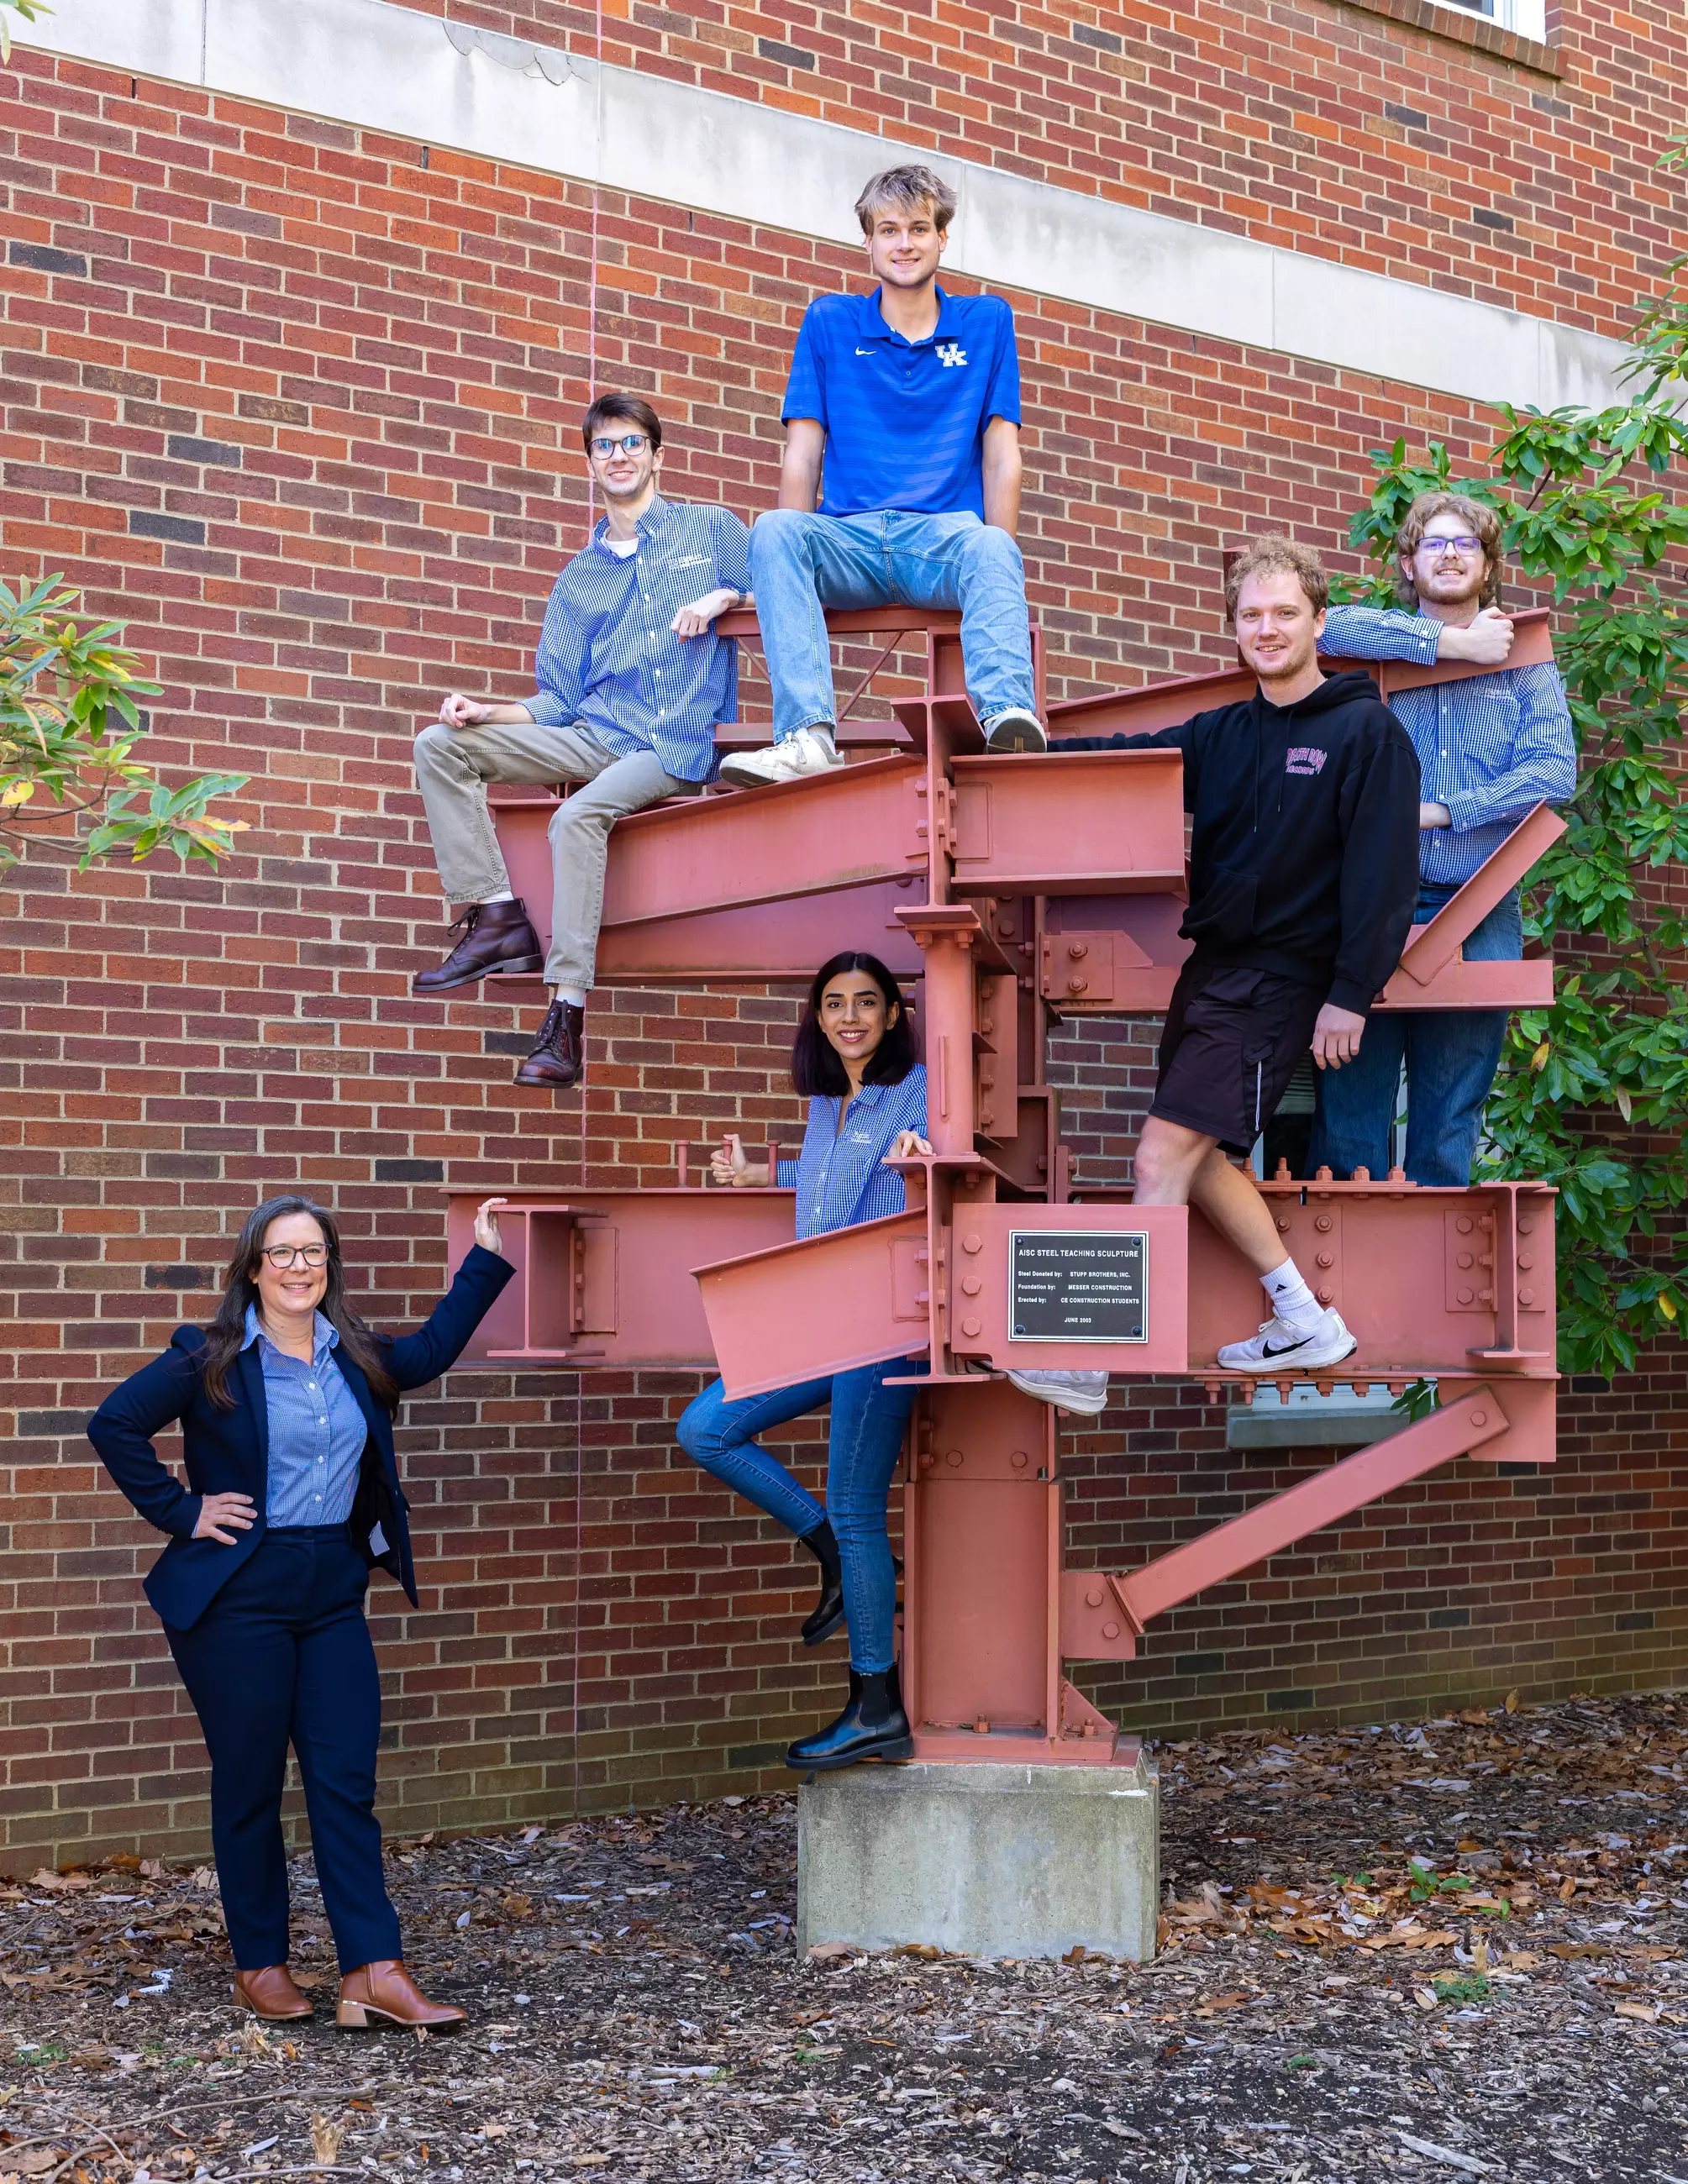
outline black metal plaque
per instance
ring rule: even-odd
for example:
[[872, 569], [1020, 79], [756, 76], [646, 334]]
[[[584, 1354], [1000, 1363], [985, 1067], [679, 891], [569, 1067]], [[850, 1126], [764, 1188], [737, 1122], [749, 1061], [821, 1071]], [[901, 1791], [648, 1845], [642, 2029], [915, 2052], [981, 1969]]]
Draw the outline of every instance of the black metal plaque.
[[1010, 1231], [1009, 1340], [1047, 1343], [1143, 1343], [1148, 1340], [1148, 1234], [1144, 1232]]

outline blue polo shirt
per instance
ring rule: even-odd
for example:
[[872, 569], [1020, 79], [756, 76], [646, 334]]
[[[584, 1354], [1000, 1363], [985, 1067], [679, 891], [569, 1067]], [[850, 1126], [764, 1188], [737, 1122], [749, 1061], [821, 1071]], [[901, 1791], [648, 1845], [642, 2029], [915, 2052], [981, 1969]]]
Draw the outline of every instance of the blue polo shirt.
[[952, 297], [938, 287], [939, 316], [933, 336], [914, 344], [886, 325], [876, 289], [868, 296], [826, 296], [810, 303], [797, 338], [781, 418], [818, 421], [827, 431], [820, 511], [831, 516], [881, 511], [984, 514], [981, 471], [982, 434], [992, 417], [1020, 423], [1019, 369], [1012, 310], [1000, 297]]

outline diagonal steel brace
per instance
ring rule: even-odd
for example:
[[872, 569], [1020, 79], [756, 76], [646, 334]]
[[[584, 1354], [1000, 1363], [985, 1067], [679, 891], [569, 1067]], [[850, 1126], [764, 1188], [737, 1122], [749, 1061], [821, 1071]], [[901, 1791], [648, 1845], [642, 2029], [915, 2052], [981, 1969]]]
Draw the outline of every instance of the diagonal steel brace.
[[[1108, 1610], [1139, 1637], [1149, 1621], [1213, 1585], [1228, 1580], [1438, 1467], [1509, 1433], [1512, 1424], [1490, 1385], [1480, 1384], [1402, 1432], [1346, 1458], [1128, 1574], [1105, 1576], [1076, 1570], [1064, 1573], [1063, 1655], [1082, 1658], [1093, 1651], [1079, 1636], [1079, 1627], [1094, 1621], [1093, 1601], [1098, 1585], [1106, 1585]], [[1103, 1655], [1118, 1657], [1120, 1646], [1109, 1643]]]

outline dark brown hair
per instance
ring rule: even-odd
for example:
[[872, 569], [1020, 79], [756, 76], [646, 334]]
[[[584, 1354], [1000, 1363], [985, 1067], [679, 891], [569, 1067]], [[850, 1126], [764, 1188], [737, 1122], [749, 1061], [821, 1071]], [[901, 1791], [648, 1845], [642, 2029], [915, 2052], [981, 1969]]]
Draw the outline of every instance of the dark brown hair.
[[198, 1357], [205, 1390], [217, 1409], [232, 1409], [235, 1401], [227, 1386], [227, 1375], [245, 1340], [247, 1306], [257, 1302], [256, 1272], [259, 1256], [269, 1228], [277, 1219], [293, 1214], [306, 1214], [317, 1223], [327, 1249], [326, 1290], [317, 1308], [335, 1329], [345, 1355], [361, 1368], [376, 1401], [389, 1411], [395, 1407], [400, 1390], [383, 1364], [373, 1334], [346, 1303], [338, 1226], [332, 1214], [305, 1195], [288, 1193], [271, 1197], [258, 1206], [245, 1221], [227, 1265], [223, 1297]]
[[1269, 534], [1249, 544], [1227, 571], [1225, 591], [1227, 618], [1233, 622], [1243, 583], [1254, 576], [1273, 573], [1294, 574], [1316, 614], [1324, 612], [1329, 603], [1329, 580], [1316, 551], [1283, 534]]
[[662, 422], [651, 405], [641, 397], [623, 393], [609, 393], [595, 398], [582, 421], [583, 443], [590, 455], [592, 437], [604, 426], [618, 421], [634, 426], [645, 433], [654, 450], [661, 448], [662, 441]]
[[1470, 526], [1471, 532], [1480, 539], [1485, 557], [1485, 576], [1478, 604], [1484, 608], [1500, 604], [1502, 525], [1496, 510], [1454, 491], [1435, 490], [1418, 496], [1409, 506], [1396, 537], [1395, 580], [1398, 601], [1405, 607], [1416, 610], [1420, 603], [1417, 590], [1410, 571], [1401, 566], [1403, 556], [1410, 563], [1423, 538], [1429, 521], [1440, 514], [1451, 513]]
[[886, 1000], [888, 1021], [885, 1036], [864, 1069], [864, 1083], [899, 1084], [916, 1062], [911, 1022], [894, 976], [877, 957], [864, 952], [846, 950], [833, 956], [816, 972], [794, 1042], [791, 1067], [793, 1087], [802, 1096], [841, 1096], [851, 1089], [844, 1064], [820, 1028], [819, 1011], [824, 989], [833, 978], [855, 971], [872, 978]]

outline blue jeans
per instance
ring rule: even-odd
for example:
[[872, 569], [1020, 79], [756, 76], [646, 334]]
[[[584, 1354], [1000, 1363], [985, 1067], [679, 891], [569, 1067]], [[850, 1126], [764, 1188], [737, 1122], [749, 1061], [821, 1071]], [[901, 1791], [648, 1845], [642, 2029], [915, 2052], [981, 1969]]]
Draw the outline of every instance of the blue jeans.
[[[1320, 1075], [1318, 1115], [1307, 1160], [1310, 1173], [1326, 1165], [1342, 1180], [1361, 1165], [1376, 1178], [1387, 1174], [1398, 1086], [1404, 1061], [1408, 1080], [1406, 1177], [1422, 1186], [1467, 1187], [1486, 1101], [1499, 1064], [1507, 1024], [1507, 1012], [1495, 1011], [1402, 1011], [1372, 1014], [1355, 1061]], [[1495, 907], [1462, 944], [1465, 961], [1518, 960], [1522, 955], [1521, 908], [1516, 890]], [[1415, 922], [1425, 923], [1453, 895], [1454, 889], [1421, 888]]]
[[165, 1628], [171, 1651], [198, 1714], [211, 1761], [211, 1821], [215, 1863], [233, 1962], [244, 1970], [286, 1963], [288, 1953], [288, 1878], [280, 1811], [288, 1741], [298, 1757], [321, 1896], [343, 1972], [402, 1954], [398, 1917], [385, 1890], [380, 1825], [374, 1814], [380, 1698], [377, 1664], [363, 1608], [368, 1571], [343, 1525], [270, 1530], [190, 1629]]
[[[838, 1546], [852, 1668], [864, 1674], [884, 1673], [894, 1661], [895, 1574], [886, 1524], [887, 1496], [917, 1390], [913, 1386], [886, 1387], [886, 1377], [924, 1373], [925, 1359], [889, 1361], [731, 1401], [718, 1379], [689, 1406], [676, 1429], [681, 1446], [698, 1464], [801, 1538], [830, 1518]], [[753, 1437], [761, 1431], [790, 1422], [830, 1402], [831, 1407], [825, 1509]]]
[[1013, 538], [971, 514], [871, 513], [838, 517], [777, 509], [761, 515], [753, 527], [750, 551], [752, 579], [773, 693], [774, 737], [780, 741], [804, 727], [836, 722], [836, 707], [824, 608], [864, 609], [893, 604], [962, 612], [961, 640], [968, 694], [982, 721], [1012, 707], [1035, 710], [1035, 694], [1022, 556]]

